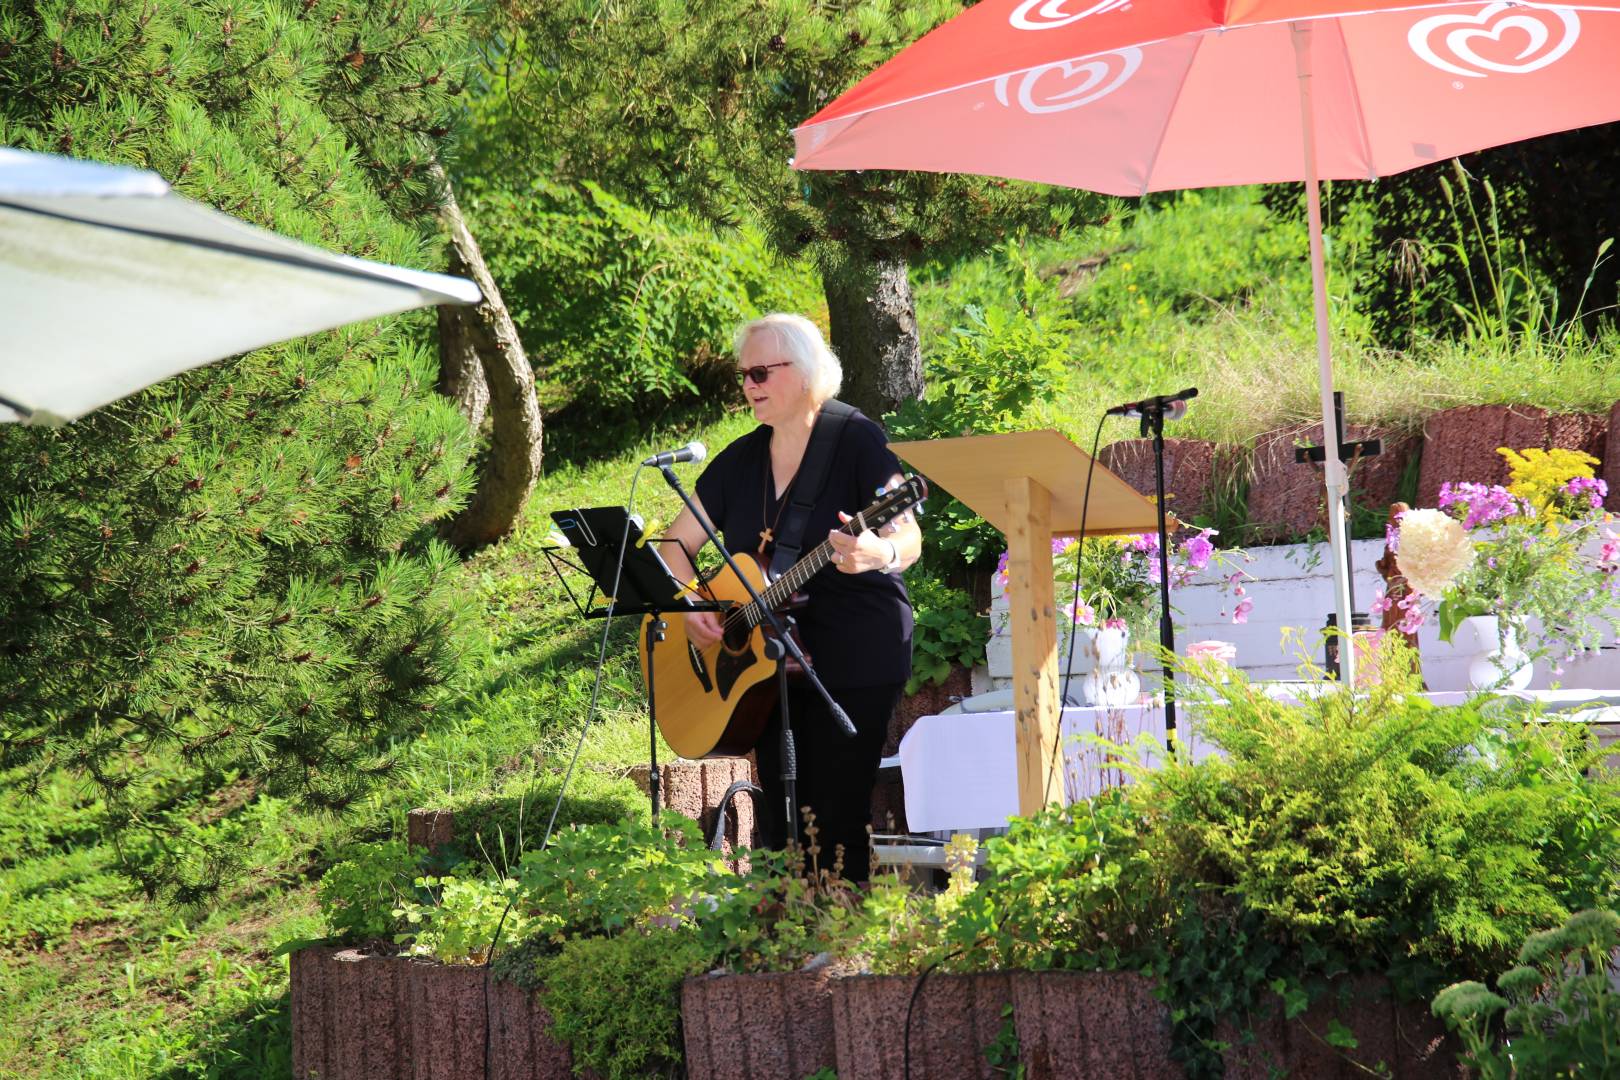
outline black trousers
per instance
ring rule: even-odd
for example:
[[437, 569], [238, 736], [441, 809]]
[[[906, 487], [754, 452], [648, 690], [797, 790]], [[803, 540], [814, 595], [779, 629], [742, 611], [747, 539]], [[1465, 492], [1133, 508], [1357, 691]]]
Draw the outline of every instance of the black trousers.
[[[837, 845], [843, 848], [843, 877], [854, 882], [866, 882], [870, 875], [868, 826], [871, 822], [871, 800], [882, 748], [903, 684], [829, 690], [854, 725], [858, 734], [848, 738], [834, 720], [822, 697], [807, 685], [795, 684], [790, 691], [789, 706], [797, 769], [797, 804], [813, 809], [817, 830], [818, 866], [832, 867]], [[782, 848], [788, 836], [781, 742], [781, 709], [777, 709], [755, 749], [765, 798], [756, 817], [765, 847]], [[801, 844], [807, 844], [803, 815], [795, 813], [793, 825]]]

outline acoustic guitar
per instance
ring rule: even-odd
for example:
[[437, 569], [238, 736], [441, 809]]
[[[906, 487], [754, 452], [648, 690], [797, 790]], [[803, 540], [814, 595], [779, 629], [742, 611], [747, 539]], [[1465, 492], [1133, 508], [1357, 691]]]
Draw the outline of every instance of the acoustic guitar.
[[[825, 540], [773, 581], [768, 580], [767, 566], [756, 556], [735, 555], [737, 566], [761, 598], [754, 602], [746, 585], [726, 566], [694, 590], [705, 598], [731, 605], [719, 613], [725, 632], [721, 640], [703, 650], [688, 639], [684, 619], [671, 614], [665, 639], [653, 648], [653, 667], [649, 672], [646, 619], [639, 634], [642, 676], [651, 693], [656, 690], [656, 720], [662, 735], [675, 752], [689, 759], [720, 755], [743, 755], [754, 747], [777, 701], [777, 665], [766, 657], [766, 635], [771, 632], [764, 610], [779, 611], [792, 607], [805, 583], [830, 562], [835, 550]], [[913, 475], [859, 513], [839, 530], [851, 536], [883, 526], [923, 500], [927, 492], [926, 481]]]

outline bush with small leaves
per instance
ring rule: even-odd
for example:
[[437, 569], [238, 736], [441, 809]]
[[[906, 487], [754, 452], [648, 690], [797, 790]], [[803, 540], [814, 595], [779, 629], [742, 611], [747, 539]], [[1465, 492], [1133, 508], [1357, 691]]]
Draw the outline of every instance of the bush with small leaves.
[[497, 931], [516, 939], [526, 931], [528, 919], [510, 903], [520, 887], [513, 878], [491, 881], [467, 878], [427, 876], [416, 879], [415, 885], [429, 896], [426, 903], [408, 899], [391, 913], [406, 925], [398, 939], [409, 944], [410, 954], [427, 956], [446, 964], [484, 964], [496, 942]]
[[419, 872], [420, 860], [401, 841], [390, 841], [362, 847], [353, 857], [337, 863], [326, 871], [317, 888], [317, 898], [330, 935], [344, 942], [357, 943], [390, 938], [403, 929], [402, 920], [394, 914], [414, 895], [414, 882]]

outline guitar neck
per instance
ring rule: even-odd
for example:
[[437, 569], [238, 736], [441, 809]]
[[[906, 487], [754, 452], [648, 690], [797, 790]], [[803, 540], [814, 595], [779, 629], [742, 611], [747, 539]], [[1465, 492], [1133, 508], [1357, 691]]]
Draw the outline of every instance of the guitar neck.
[[[744, 615], [750, 626], [758, 626], [765, 619], [764, 610], [775, 610], [788, 602], [811, 578], [831, 561], [833, 550], [830, 541], [823, 541], [762, 592], [758, 603], [751, 602], [744, 609]], [[849, 535], [855, 535], [847, 526], [840, 530]]]
[[[816, 546], [761, 592], [759, 600], [743, 606], [736, 612], [751, 627], [756, 627], [766, 619], [767, 613], [783, 606], [821, 570], [831, 562], [834, 551], [829, 539]], [[856, 536], [866, 529], [880, 527], [921, 501], [926, 496], [927, 486], [920, 477], [910, 477], [902, 484], [856, 515], [837, 530], [849, 536]]]

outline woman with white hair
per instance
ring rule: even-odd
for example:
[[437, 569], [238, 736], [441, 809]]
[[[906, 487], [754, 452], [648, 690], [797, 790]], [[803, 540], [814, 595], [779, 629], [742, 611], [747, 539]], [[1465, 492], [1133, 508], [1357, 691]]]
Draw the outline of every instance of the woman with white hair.
[[[743, 391], [760, 426], [717, 453], [696, 482], [696, 503], [733, 554], [752, 553], [769, 562], [785, 520], [805, 519], [802, 535], [784, 541], [806, 552], [826, 538], [834, 549], [833, 560], [805, 585], [806, 606], [795, 611], [800, 640], [821, 680], [858, 729], [851, 739], [836, 727], [822, 699], [807, 685], [789, 692], [796, 751], [798, 803], [814, 810], [822, 865], [831, 865], [835, 845], [842, 845], [846, 878], [867, 880], [871, 794], [890, 717], [910, 672], [912, 612], [900, 573], [920, 557], [921, 532], [909, 513], [879, 530], [848, 535], [837, 528], [901, 478], [899, 464], [878, 424], [848, 406], [827, 407], [841, 387], [842, 368], [813, 323], [799, 315], [771, 314], [743, 325], [736, 334], [735, 350]], [[766, 797], [759, 813], [768, 843], [779, 847], [789, 835], [783, 812], [778, 712], [755, 748]], [[692, 512], [684, 510], [664, 535], [679, 541], [682, 552], [665, 551], [672, 569], [688, 581], [696, 575], [690, 560], [708, 539]], [[800, 469], [819, 421], [838, 433], [820, 461], [822, 476], [801, 478]], [[703, 650], [721, 638], [720, 621], [712, 612], [686, 614], [688, 640]], [[813, 498], [807, 517], [783, 513], [797, 499], [801, 506]]]

